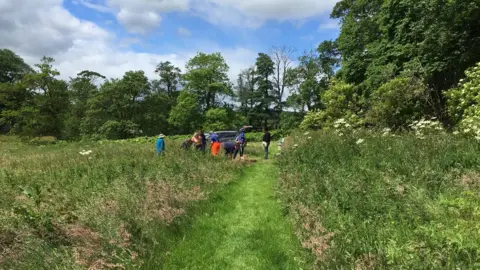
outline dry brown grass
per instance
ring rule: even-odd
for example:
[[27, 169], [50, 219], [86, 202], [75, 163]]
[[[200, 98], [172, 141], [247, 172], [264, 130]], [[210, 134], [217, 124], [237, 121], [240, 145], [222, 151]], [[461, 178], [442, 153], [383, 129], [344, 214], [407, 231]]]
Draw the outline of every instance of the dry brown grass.
[[144, 210], [144, 215], [147, 220], [151, 220], [155, 218], [158, 218], [171, 225], [175, 218], [184, 214], [189, 202], [204, 200], [206, 197], [199, 186], [194, 187], [189, 190], [184, 190], [180, 187], [178, 187], [166, 182], [155, 183], [150, 181], [151, 182], [147, 182], [147, 192]]
[[365, 254], [361, 256], [355, 261], [355, 270], [368, 270], [377, 269], [378, 267], [378, 260], [376, 256], [372, 254]]
[[310, 249], [318, 262], [325, 258], [327, 249], [330, 247], [331, 238], [334, 236], [334, 232], [329, 232], [325, 229], [321, 223], [318, 214], [314, 210], [310, 209], [304, 205], [300, 204], [294, 204], [293, 207], [294, 211], [298, 214], [298, 218], [302, 225], [296, 232], [299, 239], [301, 239], [303, 248]]
[[463, 187], [467, 189], [479, 189], [480, 187], [480, 173], [476, 172], [471, 172], [464, 174], [458, 179], [458, 183]]

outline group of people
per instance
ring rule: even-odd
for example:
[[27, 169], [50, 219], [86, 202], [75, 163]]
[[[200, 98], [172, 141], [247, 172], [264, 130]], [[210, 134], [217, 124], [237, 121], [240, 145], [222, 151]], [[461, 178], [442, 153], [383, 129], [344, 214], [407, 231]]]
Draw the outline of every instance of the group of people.
[[[238, 155], [241, 160], [244, 156], [247, 143], [245, 135], [245, 129], [241, 128], [238, 135], [233, 142], [221, 142], [219, 137], [215, 132], [210, 132], [210, 148], [212, 156], [218, 156], [222, 149], [226, 157], [235, 160]], [[198, 130], [192, 137], [182, 142], [181, 148], [187, 150], [193, 146], [195, 150], [205, 152], [207, 147], [207, 140], [206, 136], [202, 130]], [[271, 138], [270, 134], [266, 128], [264, 128], [264, 132], [262, 144], [265, 151], [265, 159], [268, 159], [268, 155]], [[156, 142], [156, 151], [159, 155], [165, 153], [165, 140], [164, 142], [165, 135], [160, 134]]]

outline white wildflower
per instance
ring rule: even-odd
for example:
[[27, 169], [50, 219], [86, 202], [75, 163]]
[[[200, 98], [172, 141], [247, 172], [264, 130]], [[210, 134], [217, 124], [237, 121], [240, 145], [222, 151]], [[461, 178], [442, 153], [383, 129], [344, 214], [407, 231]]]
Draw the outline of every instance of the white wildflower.
[[94, 151], [90, 150], [86, 151], [87, 150], [84, 150], [78, 153], [83, 156], [89, 155]]
[[309, 132], [305, 132], [304, 134], [305, 136], [309, 135]]
[[360, 139], [358, 140], [357, 140], [356, 144], [358, 145], [363, 143], [364, 141], [364, 139]]
[[459, 135], [459, 132], [457, 131], [455, 131], [454, 130], [453, 135]]
[[308, 139], [312, 139], [312, 137], [308, 137]]

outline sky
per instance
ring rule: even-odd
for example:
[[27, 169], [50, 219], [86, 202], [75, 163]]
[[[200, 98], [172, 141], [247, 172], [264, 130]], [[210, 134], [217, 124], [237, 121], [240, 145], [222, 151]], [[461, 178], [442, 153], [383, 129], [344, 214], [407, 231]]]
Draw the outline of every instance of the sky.
[[296, 48], [297, 54], [317, 47], [320, 42], [337, 38], [339, 31], [338, 22], [330, 19], [329, 15], [337, 0], [62, 0], [0, 0], [0, 48], [11, 49], [31, 65], [38, 63], [43, 55], [55, 58], [54, 67], [59, 70], [63, 79], [73, 77], [82, 70], [90, 70], [98, 72], [110, 78], [120, 78], [128, 70], [144, 70], [147, 76], [152, 79], [156, 77], [154, 73], [155, 66], [162, 61], [169, 61], [183, 70], [187, 61], [199, 52], [211, 53], [220, 51], [230, 67], [229, 76], [233, 82], [241, 70], [253, 65], [259, 52], [269, 53], [274, 46], [290, 46]]

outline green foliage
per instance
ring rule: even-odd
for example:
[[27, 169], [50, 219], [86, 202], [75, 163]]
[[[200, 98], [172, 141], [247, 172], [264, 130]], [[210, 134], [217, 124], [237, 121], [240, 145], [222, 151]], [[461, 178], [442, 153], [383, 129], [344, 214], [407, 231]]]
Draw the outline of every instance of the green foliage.
[[303, 245], [311, 250], [318, 260], [318, 268], [323, 269], [345, 268], [350, 269], [366, 267], [373, 269], [440, 269], [455, 268], [474, 269], [480, 266], [479, 246], [480, 234], [477, 228], [480, 220], [480, 201], [477, 196], [480, 186], [478, 171], [480, 161], [478, 157], [479, 145], [476, 141], [447, 135], [426, 135], [423, 141], [409, 134], [399, 136], [374, 134], [359, 131], [341, 136], [332, 133], [310, 134], [312, 140], [300, 135], [292, 136], [289, 145], [298, 144], [278, 159], [281, 180], [279, 194], [287, 206]]
[[108, 120], [100, 127], [98, 131], [98, 135], [102, 137], [102, 138], [115, 140], [135, 137], [141, 134], [140, 130], [139, 125], [131, 121], [126, 120], [118, 121], [112, 120]]
[[177, 102], [176, 106], [172, 108], [169, 117], [168, 122], [177, 129], [179, 133], [191, 133], [197, 129], [201, 125], [202, 121], [201, 109], [199, 101], [197, 96], [187, 91], [181, 91], [179, 96]]
[[157, 93], [160, 92], [166, 93], [168, 97], [172, 99], [176, 98], [178, 93], [177, 91], [177, 87], [181, 82], [181, 72], [180, 68], [174, 66], [168, 61], [162, 62], [158, 64], [155, 71], [160, 77], [159, 81], [154, 81], [153, 83], [156, 89], [155, 89]]
[[480, 116], [480, 110], [477, 108], [480, 104], [480, 62], [473, 67], [465, 71], [465, 77], [467, 78], [461, 80], [458, 87], [451, 89], [445, 93], [448, 100], [448, 110], [451, 117], [456, 121], [460, 121], [464, 117], [476, 117]]
[[233, 94], [227, 73], [229, 68], [223, 57], [220, 53], [207, 54], [203, 53], [198, 53], [196, 56], [189, 60], [186, 66], [186, 72], [183, 77], [186, 89], [197, 96], [202, 109], [207, 110], [215, 107], [219, 105], [219, 100], [217, 99], [221, 96], [231, 96]]
[[206, 112], [205, 117], [205, 121], [204, 128], [207, 130], [218, 131], [225, 130], [229, 130], [236, 127], [233, 126], [232, 120], [229, 116], [227, 109], [223, 108], [217, 108], [215, 109], [211, 109]]
[[321, 129], [324, 125], [326, 120], [325, 112], [323, 111], [308, 111], [300, 124], [300, 129], [305, 130], [317, 130]]
[[259, 113], [260, 120], [261, 118], [264, 126], [267, 124], [267, 120], [270, 116], [270, 107], [274, 100], [274, 98], [271, 93], [273, 89], [273, 85], [270, 77], [274, 74], [274, 63], [269, 55], [263, 53], [259, 53], [256, 62], [257, 79], [258, 84], [257, 89], [259, 98], [261, 96], [259, 107], [262, 109]]
[[478, 27], [480, 22], [477, 18], [480, 11], [480, 4], [475, 1], [406, 0], [394, 1], [377, 0], [373, 1], [358, 1], [342, 0], [336, 4], [331, 16], [342, 21], [340, 36], [336, 41], [336, 46], [342, 57], [342, 77], [346, 82], [361, 85], [367, 95], [402, 72], [407, 70], [425, 78], [428, 87], [434, 91], [429, 91], [434, 113], [443, 117], [444, 103], [442, 93], [456, 84], [465, 70], [480, 60]]
[[282, 112], [280, 116], [280, 129], [286, 132], [296, 129], [300, 124], [301, 123], [303, 118], [303, 114], [294, 112]]
[[409, 123], [420, 118], [426, 105], [425, 92], [425, 86], [422, 81], [416, 78], [401, 78], [399, 77], [388, 82], [373, 92], [370, 98], [371, 108], [367, 115], [367, 121], [376, 125], [383, 127], [387, 127], [397, 129], [402, 128], [406, 128]]
[[25, 75], [29, 73], [33, 73], [33, 69], [28, 65], [24, 61], [24, 60], [12, 51], [8, 49], [0, 49], [0, 83], [12, 83], [17, 82], [22, 80]]

